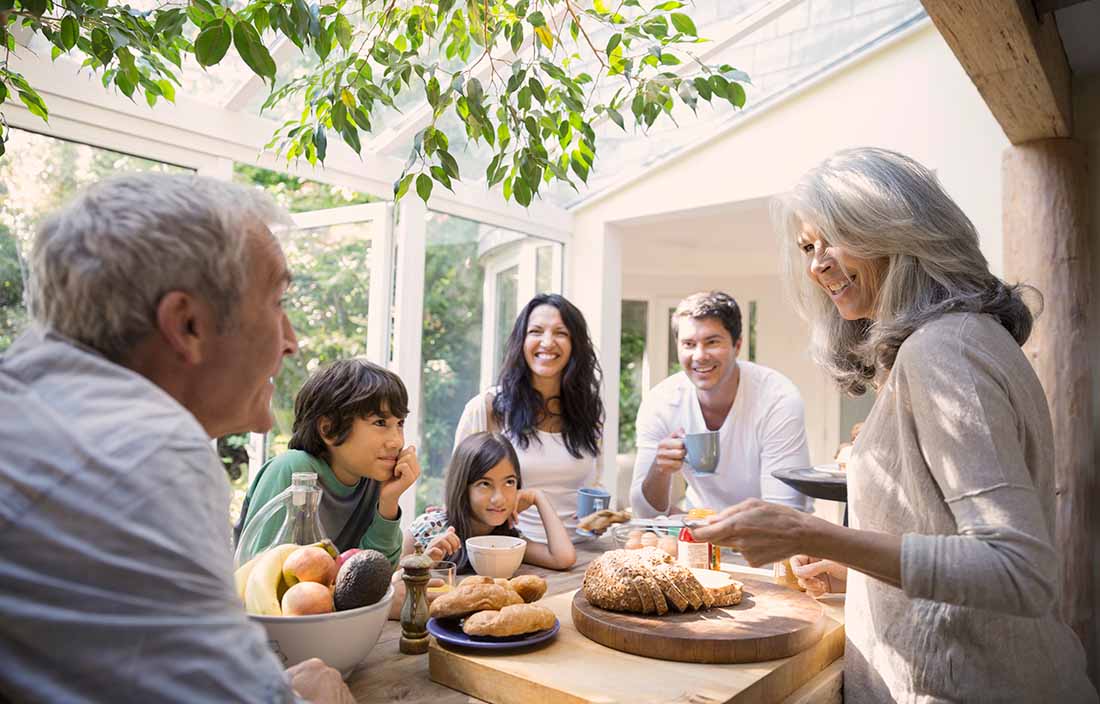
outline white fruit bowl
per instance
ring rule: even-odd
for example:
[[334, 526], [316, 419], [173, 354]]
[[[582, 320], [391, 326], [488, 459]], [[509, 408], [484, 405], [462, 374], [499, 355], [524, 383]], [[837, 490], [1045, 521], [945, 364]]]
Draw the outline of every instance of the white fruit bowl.
[[313, 657], [320, 659], [346, 677], [360, 663], [365, 659], [376, 643], [387, 620], [390, 603], [395, 593], [392, 583], [382, 599], [374, 604], [354, 609], [326, 614], [302, 616], [270, 616], [250, 615], [252, 619], [262, 624], [267, 632], [270, 646], [286, 668]]
[[497, 535], [470, 537], [466, 541], [466, 548], [469, 559], [478, 575], [496, 578], [510, 579], [523, 560], [527, 543], [523, 538]]

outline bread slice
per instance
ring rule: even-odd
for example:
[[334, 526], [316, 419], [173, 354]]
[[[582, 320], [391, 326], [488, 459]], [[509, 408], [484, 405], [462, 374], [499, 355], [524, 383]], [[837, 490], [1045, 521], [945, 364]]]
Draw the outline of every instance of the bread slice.
[[742, 598], [743, 583], [733, 579], [729, 574], [719, 571], [691, 568], [691, 574], [697, 579], [712, 602], [713, 606], [731, 606], [739, 604]]

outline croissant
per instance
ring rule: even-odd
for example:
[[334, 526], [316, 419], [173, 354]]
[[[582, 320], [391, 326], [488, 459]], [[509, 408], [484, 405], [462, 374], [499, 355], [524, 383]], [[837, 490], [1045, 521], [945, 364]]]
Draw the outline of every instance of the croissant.
[[522, 599], [513, 589], [508, 589], [492, 583], [488, 584], [466, 584], [439, 596], [431, 603], [429, 613], [431, 617], [439, 619], [464, 617], [479, 611], [488, 610], [498, 610], [508, 605], [524, 603]]
[[462, 630], [468, 635], [499, 637], [514, 636], [548, 629], [554, 626], [556, 618], [552, 610], [541, 606], [530, 604], [509, 605], [500, 610], [480, 611], [465, 619]]

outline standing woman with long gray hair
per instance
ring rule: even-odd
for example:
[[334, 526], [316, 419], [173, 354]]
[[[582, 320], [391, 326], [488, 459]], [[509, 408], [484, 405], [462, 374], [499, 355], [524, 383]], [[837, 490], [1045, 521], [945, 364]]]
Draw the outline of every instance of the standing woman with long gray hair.
[[1059, 556], [1053, 544], [1055, 509], [1051, 420], [1042, 387], [1020, 347], [1031, 333], [1032, 314], [1023, 298], [1026, 288], [1007, 284], [989, 272], [974, 226], [926, 168], [901, 154], [866, 148], [841, 151], [807, 173], [777, 210], [796, 305], [811, 327], [814, 358], [843, 391], [856, 396], [874, 388], [878, 396], [848, 461], [849, 528], [783, 506], [750, 500], [731, 507], [696, 532], [698, 538], [734, 547], [754, 566], [790, 557], [801, 583], [813, 594], [846, 590], [845, 702], [1097, 701], [1077, 636], [1058, 617]]

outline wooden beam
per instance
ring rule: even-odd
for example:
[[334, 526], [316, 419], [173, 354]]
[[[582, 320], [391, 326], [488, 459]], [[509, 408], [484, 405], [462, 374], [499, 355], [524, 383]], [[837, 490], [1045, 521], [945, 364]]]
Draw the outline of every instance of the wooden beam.
[[1008, 138], [1015, 145], [1038, 139], [1073, 136], [1072, 111], [1069, 67], [1053, 15], [1048, 14], [1039, 19], [1030, 0], [923, 0], [923, 4], [931, 19], [970, 77]]
[[1004, 235], [1006, 280], [1034, 285], [1043, 294], [1043, 309], [1024, 348], [1044, 388], [1051, 413], [1054, 436], [1056, 515], [1054, 542], [1061, 556], [1060, 614], [1081, 640], [1091, 667], [1096, 661], [1093, 566], [1097, 531], [1098, 486], [1094, 461], [1091, 402], [1093, 370], [1089, 361], [1090, 299], [1096, 290], [1091, 265], [1089, 182], [1086, 147], [1071, 139], [1049, 139], [1006, 149], [1003, 162]]

